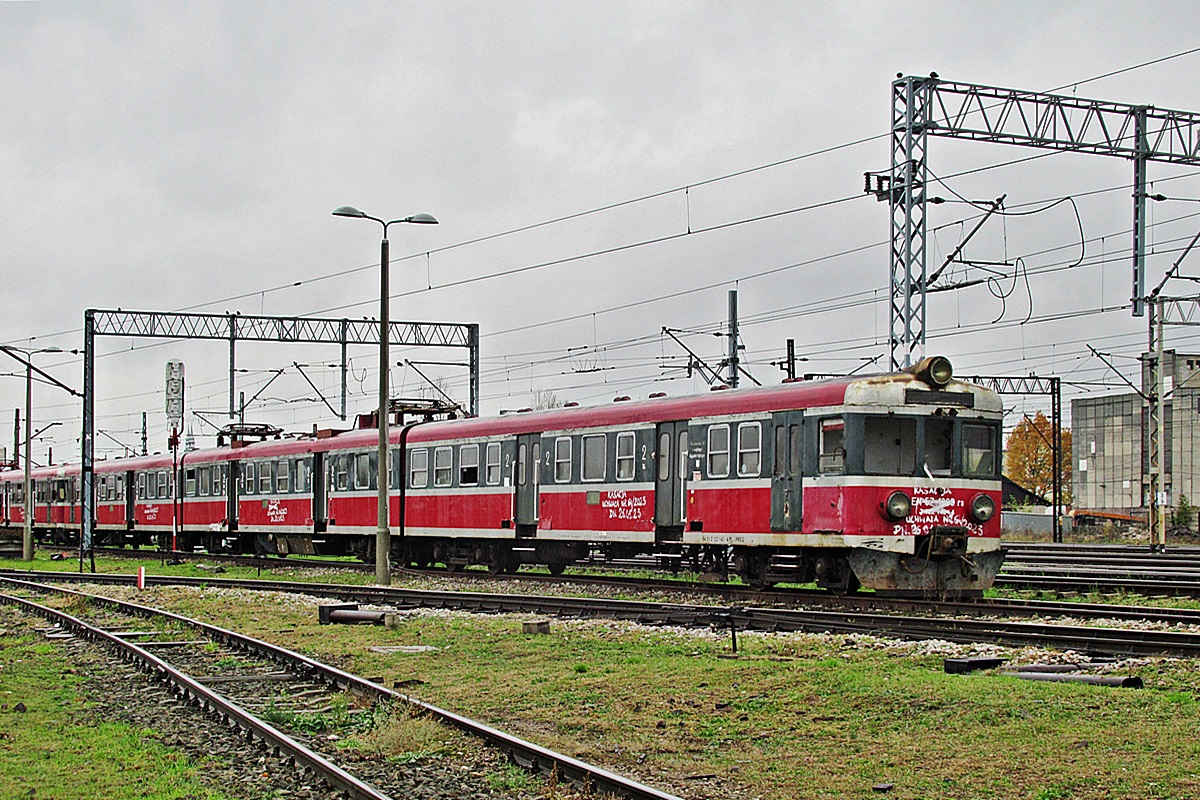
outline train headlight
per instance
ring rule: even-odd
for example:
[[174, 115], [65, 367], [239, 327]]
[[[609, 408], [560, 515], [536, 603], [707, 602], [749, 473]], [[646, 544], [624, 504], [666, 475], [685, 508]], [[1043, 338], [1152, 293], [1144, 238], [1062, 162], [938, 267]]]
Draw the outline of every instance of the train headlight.
[[932, 356], [924, 359], [912, 367], [908, 371], [915, 375], [921, 380], [935, 389], [942, 389], [950, 383], [953, 377], [953, 369], [950, 361], [945, 356]]
[[991, 519], [995, 513], [995, 504], [992, 498], [985, 494], [980, 494], [973, 499], [971, 505], [971, 516], [976, 522], [983, 523]]
[[898, 521], [907, 517], [911, 510], [911, 499], [902, 491], [897, 490], [891, 493], [881, 505], [881, 509], [886, 517], [892, 520]]

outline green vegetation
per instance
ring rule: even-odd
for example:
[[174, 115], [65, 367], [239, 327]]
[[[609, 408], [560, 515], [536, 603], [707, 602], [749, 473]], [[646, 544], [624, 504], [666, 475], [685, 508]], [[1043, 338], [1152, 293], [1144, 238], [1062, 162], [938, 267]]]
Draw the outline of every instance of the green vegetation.
[[[944, 675], [941, 652], [927, 645], [892, 646], [861, 636], [740, 635], [738, 658], [731, 658], [727, 637], [641, 628], [614, 622], [553, 621], [550, 635], [523, 635], [519, 618], [438, 613], [406, 614], [397, 630], [368, 626], [317, 626], [315, 609], [290, 602], [254, 610], [217, 592], [161, 589], [152, 600], [334, 662], [358, 674], [378, 676], [429, 702], [478, 718], [539, 743], [688, 796], [702, 792], [714, 796], [780, 798], [862, 798], [878, 796], [871, 787], [890, 782], [889, 798], [1182, 798], [1200, 795], [1200, 782], [1191, 766], [1200, 758], [1200, 717], [1196, 713], [1200, 679], [1189, 661], [1145, 661], [1122, 668], [1145, 679], [1148, 689], [1136, 691], [1072, 684], [1033, 683], [992, 674]], [[431, 746], [412, 733], [387, 756], [402, 761], [438, 754], [442, 735], [435, 731]], [[342, 744], [381, 753], [379, 742], [398, 738], [380, 724]], [[420, 644], [438, 649], [409, 653], [378, 653], [371, 646]]]
[[334, 696], [331, 706], [327, 711], [317, 712], [297, 711], [289, 707], [286, 698], [280, 698], [279, 702], [271, 701], [261, 713], [262, 719], [276, 726], [281, 726], [308, 733], [325, 733], [329, 732], [348, 733], [357, 728], [369, 729], [374, 721], [369, 718], [358, 724], [350, 712], [350, 702], [348, 696], [343, 693]]
[[220, 800], [227, 795], [205, 788], [196, 777], [202, 767], [183, 755], [159, 744], [150, 732], [117, 723], [90, 720], [85, 710], [86, 700], [83, 680], [61, 649], [31, 634], [7, 607], [0, 608], [0, 798], [53, 798], [61, 800], [127, 797], [200, 800]]

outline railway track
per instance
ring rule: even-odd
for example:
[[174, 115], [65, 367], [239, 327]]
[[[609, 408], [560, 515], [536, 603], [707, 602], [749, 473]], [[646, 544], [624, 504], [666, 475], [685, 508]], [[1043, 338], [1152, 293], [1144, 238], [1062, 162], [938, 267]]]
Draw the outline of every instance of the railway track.
[[[1148, 546], [1126, 545], [1052, 545], [1040, 543], [1006, 543], [1007, 557], [995, 583], [998, 588], [1063, 592], [1067, 593], [1122, 592], [1154, 596], [1200, 596], [1200, 547], [1188, 546], [1173, 547], [1165, 553], [1152, 553]], [[304, 557], [251, 556], [97, 548], [97, 554], [119, 557], [143, 558], [154, 555], [165, 561], [203, 560], [215, 563], [258, 568], [339, 569], [357, 572], [373, 572], [373, 566], [354, 561]], [[723, 584], [663, 578], [662, 589], [683, 587], [690, 591], [714, 593], [734, 597], [752, 598], [759, 593], [739, 584]], [[662, 572], [659, 560], [652, 556], [612, 561], [582, 560], [574, 566], [620, 573], [641, 570]], [[643, 579], [573, 575], [568, 578], [575, 582], [614, 583], [646, 586], [653, 582]], [[520, 572], [518, 579], [555, 582], [555, 577], [537, 572]], [[481, 571], [471, 570], [454, 574], [481, 575]]]
[[[1006, 602], [934, 603], [926, 601], [902, 601], [911, 614], [887, 613], [870, 609], [870, 597], [853, 598], [857, 608], [813, 609], [699, 605], [541, 595], [441, 591], [285, 582], [270, 580], [241, 580], [152, 576], [146, 578], [148, 585], [186, 585], [289, 592], [400, 609], [444, 608], [483, 613], [533, 613], [563, 617], [624, 619], [652, 625], [696, 626], [742, 630], [866, 634], [912, 639], [937, 639], [966, 643], [987, 642], [1012, 646], [1034, 646], [1065, 649], [1098, 656], [1143, 656], [1200, 657], [1200, 611], [1145, 609], [1069, 603]], [[126, 585], [135, 581], [132, 576], [65, 573], [33, 573], [37, 580], [93, 581]], [[1126, 624], [1151, 624], [1150, 628], [1051, 623], [1043, 620], [1055, 618], [1109, 619]], [[1039, 621], [1014, 621], [995, 617], [1039, 617]], [[1190, 626], [1185, 630], [1162, 628], [1168, 626]]]
[[1172, 546], [1165, 552], [1152, 552], [1148, 546], [1125, 545], [1008, 543], [1005, 562], [995, 585], [1017, 589], [1034, 589], [1056, 591], [1122, 591], [1150, 595], [1200, 596], [1200, 546]]
[[[257, 712], [270, 705], [273, 714], [293, 718], [326, 707], [336, 692], [346, 692], [368, 705], [385, 702], [419, 711], [489, 743], [526, 768], [571, 783], [588, 795], [600, 793], [633, 800], [678, 800], [674, 796], [537, 745], [285, 649], [222, 628], [149, 607], [12, 577], [0, 577], [0, 601], [50, 619], [59, 629], [118, 650], [124, 658], [169, 687], [174, 696], [193, 705], [227, 727], [236, 727], [247, 740], [255, 742], [293, 768], [311, 775], [340, 796], [364, 800], [380, 800], [407, 795], [412, 787], [394, 779], [394, 768], [372, 769], [371, 783], [332, 761], [329, 752], [320, 752], [264, 720]], [[86, 620], [32, 599], [47, 594], [67, 598], [72, 609], [89, 616]], [[273, 697], [293, 700], [282, 712], [274, 706]]]

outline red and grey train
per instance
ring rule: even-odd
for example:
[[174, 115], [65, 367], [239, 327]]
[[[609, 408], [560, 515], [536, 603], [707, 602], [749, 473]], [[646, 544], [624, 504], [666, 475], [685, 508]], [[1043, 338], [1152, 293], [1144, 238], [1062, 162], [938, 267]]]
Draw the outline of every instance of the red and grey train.
[[[599, 547], [614, 555], [667, 554], [738, 574], [751, 585], [812, 581], [838, 592], [864, 587], [895, 593], [976, 594], [989, 586], [1001, 564], [999, 505], [1002, 408], [997, 393], [955, 379], [946, 358], [933, 357], [905, 372], [786, 383], [774, 387], [712, 391], [706, 395], [634, 401], [624, 398], [604, 407], [572, 407], [483, 418], [445, 419], [397, 426], [391, 434], [390, 505], [394, 563], [515, 571], [523, 563], [544, 563], [555, 573]], [[96, 542], [151, 545], [178, 529], [178, 547], [260, 552], [373, 556], [376, 521], [377, 434], [373, 428], [188, 451], [174, 470], [170, 457], [150, 456], [96, 462]], [[41, 539], [75, 540], [81, 515], [77, 465], [34, 470], [34, 527]], [[0, 472], [0, 509], [7, 527], [23, 525], [23, 475]], [[177, 483], [184, 491], [180, 504], [172, 500]]]

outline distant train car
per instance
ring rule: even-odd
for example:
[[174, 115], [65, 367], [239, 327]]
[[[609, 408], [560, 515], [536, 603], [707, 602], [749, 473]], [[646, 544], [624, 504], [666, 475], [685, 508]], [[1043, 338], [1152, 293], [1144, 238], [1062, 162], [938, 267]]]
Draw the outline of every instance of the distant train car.
[[[732, 571], [754, 586], [811, 581], [834, 591], [872, 590], [912, 594], [977, 594], [991, 584], [1002, 560], [999, 519], [1002, 408], [996, 393], [953, 379], [948, 360], [936, 356], [903, 373], [791, 382], [775, 387], [715, 391], [699, 396], [619, 401], [604, 407], [573, 407], [500, 416], [410, 423], [392, 430], [389, 495], [396, 564], [485, 565], [493, 571], [514, 571], [523, 563], [541, 563], [557, 573], [598, 546], [617, 556], [652, 553], [673, 555], [706, 569]], [[374, 555], [377, 437], [373, 428], [319, 438], [285, 439], [187, 452], [175, 468], [162, 456], [100, 462], [96, 466], [97, 540], [144, 545], [175, 530], [178, 546], [251, 552]], [[35, 480], [38, 531], [60, 536], [79, 521], [77, 468], [55, 468]], [[11, 494], [20, 474], [0, 473], [0, 487]]]

